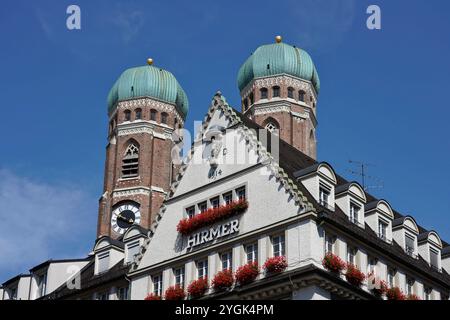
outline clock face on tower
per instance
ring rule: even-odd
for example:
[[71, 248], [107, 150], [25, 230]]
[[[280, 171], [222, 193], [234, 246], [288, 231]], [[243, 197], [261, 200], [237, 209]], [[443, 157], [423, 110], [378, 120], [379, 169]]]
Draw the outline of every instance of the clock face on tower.
[[115, 232], [119, 234], [123, 234], [126, 230], [134, 224], [140, 224], [140, 213], [139, 209], [136, 205], [128, 203], [129, 204], [123, 204], [113, 210], [112, 214], [111, 223], [112, 228]]

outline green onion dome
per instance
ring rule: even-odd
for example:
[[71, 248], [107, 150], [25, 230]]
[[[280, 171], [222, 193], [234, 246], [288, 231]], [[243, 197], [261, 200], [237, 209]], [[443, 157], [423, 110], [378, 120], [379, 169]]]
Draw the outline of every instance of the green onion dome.
[[148, 97], [175, 105], [181, 116], [185, 119], [189, 109], [189, 105], [187, 97], [184, 91], [172, 73], [166, 70], [156, 67], [152, 65], [153, 60], [148, 58], [148, 65], [128, 69], [123, 72], [114, 84], [108, 95], [108, 113], [111, 114], [115, 109], [118, 102], [131, 99]]

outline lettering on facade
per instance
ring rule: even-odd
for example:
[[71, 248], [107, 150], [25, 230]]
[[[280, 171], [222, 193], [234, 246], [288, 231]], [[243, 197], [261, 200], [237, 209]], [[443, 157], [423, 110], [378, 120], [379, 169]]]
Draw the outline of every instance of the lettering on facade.
[[218, 239], [238, 232], [239, 230], [239, 221], [240, 220], [236, 219], [229, 222], [201, 231], [189, 236], [187, 240], [187, 249], [190, 249], [199, 245], [213, 241]]

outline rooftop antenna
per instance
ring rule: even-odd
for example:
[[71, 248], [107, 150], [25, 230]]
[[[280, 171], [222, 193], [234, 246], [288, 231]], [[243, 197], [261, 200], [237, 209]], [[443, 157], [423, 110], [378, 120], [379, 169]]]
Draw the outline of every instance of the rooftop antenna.
[[[369, 189], [379, 188], [383, 188], [384, 186], [384, 182], [379, 179], [375, 177], [368, 175], [367, 174], [367, 167], [371, 166], [375, 166], [375, 165], [368, 163], [363, 162], [361, 161], [349, 160], [349, 163], [358, 167], [358, 170], [346, 170], [350, 173], [359, 176], [361, 179], [361, 184], [364, 190], [366, 191]], [[366, 181], [370, 179], [375, 180], [380, 184], [376, 185], [366, 185]]]

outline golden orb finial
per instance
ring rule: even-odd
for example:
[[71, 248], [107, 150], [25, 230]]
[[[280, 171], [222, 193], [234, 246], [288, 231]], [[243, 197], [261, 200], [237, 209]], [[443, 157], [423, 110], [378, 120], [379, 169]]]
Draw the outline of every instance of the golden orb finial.
[[282, 40], [282, 36], [278, 35], [275, 37], [276, 43], [280, 43]]
[[152, 58], [148, 58], [147, 60], [147, 64], [150, 65], [154, 64], [153, 63], [153, 59]]

